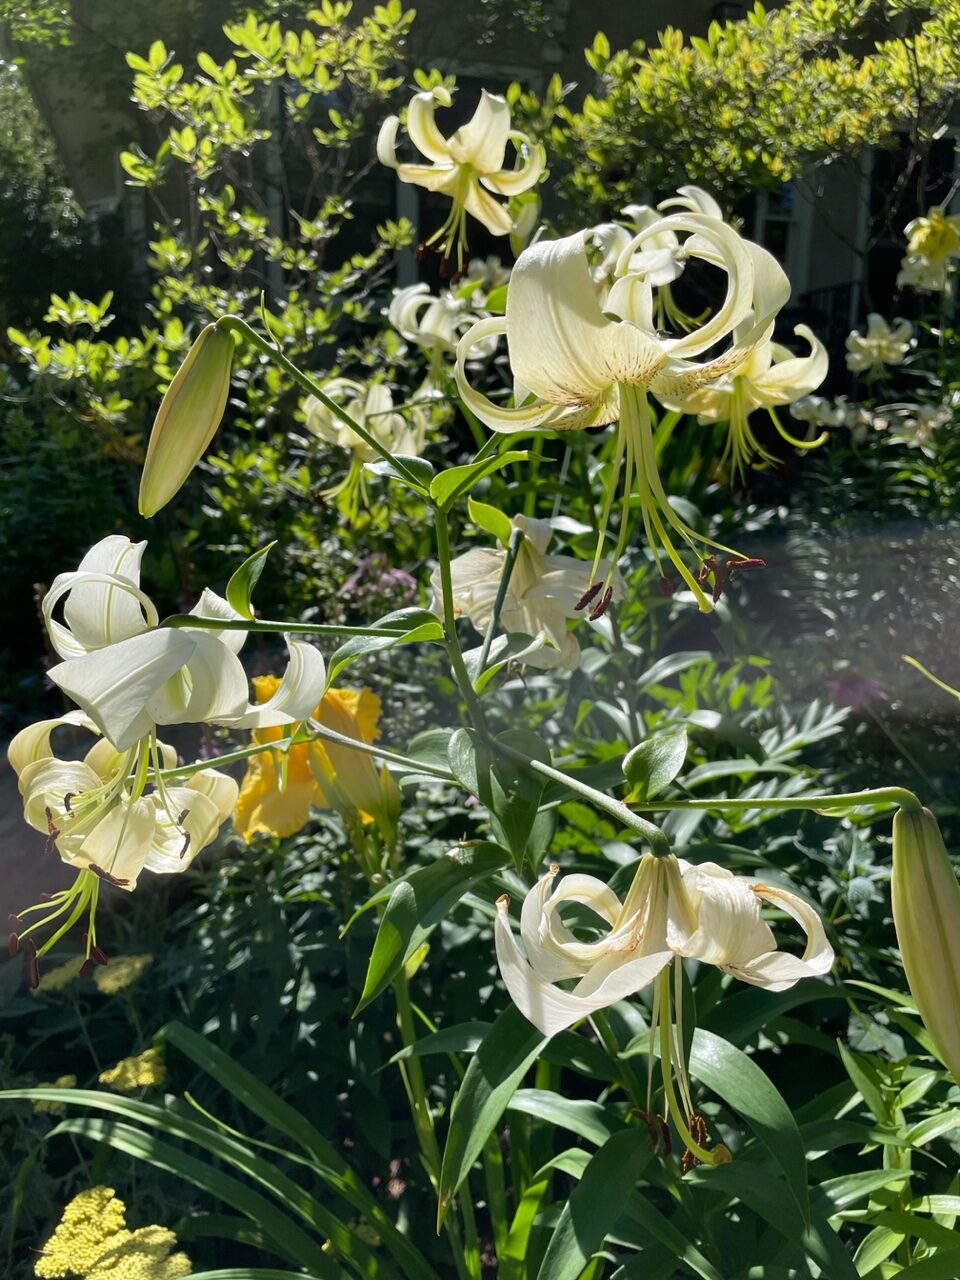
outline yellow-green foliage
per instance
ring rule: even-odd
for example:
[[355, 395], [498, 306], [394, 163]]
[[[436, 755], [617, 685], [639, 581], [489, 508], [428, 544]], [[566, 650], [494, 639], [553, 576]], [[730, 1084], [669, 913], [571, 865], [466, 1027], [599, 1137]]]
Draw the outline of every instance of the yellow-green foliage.
[[[729, 203], [749, 191], [775, 187], [814, 163], [849, 158], [864, 146], [880, 144], [896, 130], [907, 131], [919, 156], [942, 127], [960, 91], [960, 0], [938, 0], [936, 6], [909, 0], [795, 0], [769, 13], [758, 3], [745, 19], [711, 24], [704, 39], [667, 27], [650, 46], [641, 41], [614, 53], [605, 35], [598, 34], [586, 57], [600, 84], [578, 110], [559, 105], [550, 113], [549, 146], [570, 164], [569, 188], [581, 205], [585, 198], [602, 211], [644, 192], [670, 191], [684, 181], [701, 184]], [[543, 104], [527, 99], [527, 110], [542, 116]]]

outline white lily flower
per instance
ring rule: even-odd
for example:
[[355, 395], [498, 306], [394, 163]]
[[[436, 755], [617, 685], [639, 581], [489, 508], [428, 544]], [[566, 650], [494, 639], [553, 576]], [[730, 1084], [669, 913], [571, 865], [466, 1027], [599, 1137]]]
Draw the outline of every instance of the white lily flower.
[[[567, 629], [567, 620], [581, 616], [576, 609], [591, 584], [590, 568], [570, 555], [547, 555], [547, 547], [552, 535], [551, 521], [515, 516], [511, 525], [524, 533], [500, 613], [500, 624], [505, 632], [516, 632], [534, 637], [543, 634], [551, 644], [524, 656], [525, 664], [539, 668], [575, 668], [580, 662], [580, 648], [575, 634]], [[492, 617], [507, 554], [505, 546], [494, 548], [474, 548], [450, 563], [455, 614], [468, 617], [477, 631], [484, 635]], [[439, 568], [431, 576], [434, 612], [442, 611]], [[620, 573], [610, 573], [615, 599], [621, 599], [625, 589]], [[609, 565], [601, 566], [605, 575], [611, 572]]]
[[[341, 377], [330, 380], [323, 388], [331, 398], [342, 405], [354, 420], [394, 455], [419, 456], [425, 447], [428, 415], [423, 405], [406, 406], [404, 414], [395, 409], [391, 389], [383, 383], [365, 384], [350, 378]], [[356, 519], [361, 504], [369, 505], [363, 465], [380, 457], [363, 438], [315, 396], [308, 396], [303, 404], [306, 428], [316, 437], [349, 453], [352, 459], [344, 480], [322, 493], [325, 499], [335, 499], [340, 510], [350, 519]]]
[[[308, 716], [324, 691], [325, 671], [322, 656], [314, 647], [290, 636], [285, 637], [290, 652], [283, 705], [268, 707], [250, 703], [247, 679], [237, 653], [247, 633], [194, 628], [158, 627], [158, 611], [139, 586], [139, 569], [145, 543], [133, 544], [121, 535], [109, 535], [88, 552], [75, 572], [58, 575], [41, 604], [52, 645], [65, 660], [49, 670], [49, 677], [84, 710], [114, 747], [123, 751], [150, 737], [156, 724], [207, 722], [233, 727], [294, 722]], [[228, 620], [240, 617], [226, 601], [206, 590], [192, 614]], [[57, 603], [65, 598], [62, 624], [53, 616]]]
[[[633, 254], [631, 270], [645, 276], [649, 284], [660, 289], [656, 298], [656, 318], [659, 326], [687, 330], [694, 328], [704, 317], [690, 317], [676, 305], [670, 286], [683, 274], [689, 251], [674, 231], [654, 231], [640, 252]], [[663, 201], [655, 209], [648, 205], [632, 204], [624, 207], [621, 212], [634, 233], [648, 230], [662, 220], [664, 210], [678, 208], [722, 220], [723, 215], [719, 205], [708, 193], [693, 184], [680, 187], [676, 196]]]
[[[175, 749], [155, 739], [121, 752], [101, 737], [81, 760], [62, 760], [54, 754], [50, 737], [63, 724], [100, 734], [96, 724], [81, 711], [28, 726], [11, 741], [8, 759], [18, 778], [27, 824], [46, 834], [64, 862], [80, 872], [73, 885], [50, 896], [48, 900], [22, 912], [11, 940], [14, 951], [26, 943], [30, 972], [36, 976], [36, 958], [51, 947], [84, 913], [89, 915], [87, 959], [102, 957], [95, 943], [95, 915], [102, 882], [132, 892], [142, 871], [179, 873], [214, 839], [236, 805], [239, 787], [231, 777], [213, 769], [203, 769], [182, 784], [164, 784], [160, 770], [176, 767]], [[39, 950], [30, 936], [37, 930], [59, 921], [59, 927]], [[148, 758], [152, 757], [154, 790], [147, 792]], [[39, 913], [39, 919], [24, 926], [24, 917]]]
[[488, 293], [510, 282], [511, 267], [504, 265], [499, 255], [489, 255], [484, 258], [472, 258], [468, 263], [465, 275], [458, 283], [457, 288], [458, 295], [469, 299], [471, 305], [483, 307]]
[[[407, 109], [406, 132], [417, 149], [430, 164], [400, 163], [396, 154], [396, 141], [400, 120], [392, 115], [382, 123], [376, 150], [381, 163], [395, 170], [400, 179], [449, 196], [454, 205], [444, 225], [424, 242], [429, 246], [442, 239], [444, 259], [450, 259], [456, 243], [459, 266], [466, 243], [466, 214], [471, 214], [494, 235], [508, 235], [514, 227], [509, 212], [494, 198], [494, 194], [512, 197], [528, 190], [539, 181], [544, 166], [543, 150], [524, 133], [511, 129], [510, 109], [504, 97], [483, 92], [473, 118], [446, 138], [437, 127], [434, 117], [436, 105], [451, 106], [451, 96], [444, 88], [415, 94]], [[522, 161], [518, 168], [505, 169], [507, 143], [512, 144]]]
[[688, 414], [696, 414], [701, 425], [714, 422], [728, 422], [729, 428], [722, 461], [729, 462], [733, 476], [744, 477], [748, 466], [756, 455], [769, 464], [777, 464], [777, 457], [761, 446], [749, 422], [750, 415], [758, 409], [765, 409], [779, 434], [794, 448], [807, 449], [821, 445], [827, 438], [826, 432], [812, 440], [802, 441], [787, 432], [775, 412], [775, 406], [787, 405], [808, 395], [821, 385], [828, 372], [829, 358], [826, 349], [806, 325], [798, 325], [793, 331], [810, 345], [810, 354], [796, 358], [788, 348], [769, 340], [758, 343], [737, 371], [695, 391], [681, 400], [663, 399], [667, 407]]
[[907, 320], [897, 317], [892, 328], [882, 316], [875, 312], [869, 314], [866, 335], [856, 330], [851, 331], [846, 340], [846, 365], [853, 372], [869, 373], [880, 371], [885, 365], [900, 365], [911, 349], [913, 334], [913, 325]]
[[836, 405], [828, 398], [815, 395], [807, 395], [790, 404], [790, 415], [799, 421], [823, 427], [841, 427], [846, 425], [846, 405]]
[[[458, 343], [456, 377], [463, 404], [495, 431], [566, 430], [601, 425], [619, 420], [616, 453], [603, 509], [594, 574], [621, 472], [625, 472], [626, 495], [615, 562], [625, 546], [631, 492], [639, 495], [644, 525], [657, 561], [663, 549], [706, 612], [713, 607], [673, 544], [670, 530], [695, 551], [697, 541], [737, 556], [736, 552], [693, 532], [672, 508], [658, 474], [647, 392], [674, 401], [741, 369], [757, 346], [769, 341], [774, 318], [789, 295], [789, 282], [778, 264], [765, 250], [744, 240], [718, 218], [687, 212], [667, 216], [624, 242], [611, 272], [598, 281], [593, 271], [617, 237], [607, 227], [533, 245], [522, 253], [512, 273], [505, 316], [479, 321]], [[634, 256], [663, 234], [685, 235], [684, 253], [720, 268], [727, 277], [726, 296], [714, 316], [681, 337], [662, 336], [654, 322], [654, 290], [646, 276], [631, 269]], [[494, 402], [471, 386], [465, 367], [477, 343], [505, 333], [516, 386], [513, 409]], [[733, 334], [735, 339], [722, 353], [699, 363], [694, 360]]]
[[[710, 862], [696, 866], [670, 856], [658, 859], [649, 853], [641, 859], [635, 879], [623, 903], [599, 878], [574, 873], [556, 881], [560, 870], [555, 864], [526, 895], [521, 912], [521, 935], [526, 955], [520, 951], [508, 918], [509, 898], [499, 898], [495, 935], [498, 961], [507, 990], [523, 1014], [545, 1035], [553, 1035], [583, 1018], [646, 987], [678, 955], [714, 965], [745, 982], [779, 992], [803, 978], [822, 975], [830, 970], [834, 956], [817, 912], [795, 894], [740, 877]], [[781, 909], [799, 923], [808, 940], [801, 958], [778, 951], [773, 933], [760, 916], [764, 902]], [[562, 921], [559, 908], [573, 901], [587, 906], [610, 927], [596, 942], [580, 942]], [[554, 984], [569, 977], [579, 980], [569, 992]]]
[[[466, 298], [446, 292], [438, 297], [431, 294], [427, 285], [421, 283], [399, 290], [392, 299], [388, 312], [388, 319], [404, 338], [418, 346], [431, 358], [431, 383], [442, 383], [444, 379], [444, 356], [454, 356], [459, 337], [480, 318], [469, 306]], [[498, 340], [494, 337], [484, 343], [478, 344], [477, 355], [481, 358], [487, 358], [495, 352]]]

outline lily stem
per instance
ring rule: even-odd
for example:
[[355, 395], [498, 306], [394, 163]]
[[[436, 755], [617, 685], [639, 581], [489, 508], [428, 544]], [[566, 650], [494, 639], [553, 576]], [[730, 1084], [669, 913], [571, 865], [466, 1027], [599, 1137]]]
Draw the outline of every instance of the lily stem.
[[492, 642], [499, 626], [500, 616], [516, 561], [524, 540], [523, 529], [515, 528], [511, 533], [491, 618], [485, 633], [477, 668], [477, 679], [483, 672], [487, 663]]
[[697, 809], [738, 812], [760, 809], [776, 811], [805, 810], [844, 810], [867, 806], [884, 808], [898, 807], [907, 812], [919, 812], [923, 807], [918, 797], [911, 791], [898, 787], [886, 787], [853, 792], [811, 797], [717, 799], [666, 801], [635, 806], [641, 811], [667, 811]]
[[483, 710], [467, 670], [457, 636], [451, 569], [451, 556], [447, 513], [438, 506], [435, 510], [435, 527], [440, 576], [445, 644], [456, 681], [467, 707], [470, 719], [483, 738], [489, 737]]
[[229, 315], [217, 320], [217, 327], [235, 333], [255, 347], [289, 375], [295, 382], [320, 402], [363, 440], [366, 445], [372, 449], [411, 485], [422, 492], [424, 487], [421, 481], [400, 458], [396, 456], [350, 415], [347, 410], [326, 394], [321, 387], [289, 360], [278, 347], [259, 334], [240, 317]]

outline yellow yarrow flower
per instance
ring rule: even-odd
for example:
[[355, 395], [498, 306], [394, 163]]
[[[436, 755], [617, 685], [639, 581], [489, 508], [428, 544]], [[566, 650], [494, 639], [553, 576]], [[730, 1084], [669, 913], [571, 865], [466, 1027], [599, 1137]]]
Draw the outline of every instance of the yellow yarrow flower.
[[181, 1280], [192, 1272], [192, 1265], [186, 1253], [172, 1253], [177, 1243], [174, 1233], [163, 1227], [151, 1225], [131, 1231], [126, 1226], [126, 1207], [111, 1187], [99, 1186], [80, 1193], [65, 1208], [60, 1222], [35, 1265], [35, 1274], [42, 1280], [64, 1280], [68, 1277], [79, 1277], [83, 1280]]
[[80, 954], [61, 965], [41, 975], [38, 985], [31, 990], [35, 993], [49, 994], [62, 991], [80, 976], [80, 972], [85, 960], [85, 956]]
[[[249, 842], [259, 831], [284, 838], [302, 829], [309, 820], [311, 807], [333, 808], [347, 816], [359, 815], [363, 822], [376, 822], [385, 834], [392, 834], [399, 812], [399, 790], [386, 767], [378, 770], [370, 756], [335, 743], [318, 741], [283, 747], [290, 735], [285, 725], [255, 730], [251, 736], [256, 743], [278, 743], [279, 750], [262, 752], [250, 758], [234, 816], [234, 828]], [[312, 715], [323, 726], [369, 745], [377, 738], [381, 706], [379, 697], [369, 689], [330, 689]], [[270, 698], [279, 683], [275, 676], [260, 676], [253, 680], [258, 703]]]
[[140, 1088], [160, 1087], [166, 1081], [166, 1070], [161, 1050], [155, 1047], [151, 1047], [140, 1054], [123, 1059], [113, 1067], [102, 1072], [98, 1078], [100, 1082], [119, 1092], [128, 1093]]
[[114, 1189], [104, 1186], [97, 1186], [79, 1194], [65, 1206], [60, 1222], [35, 1265], [35, 1274], [42, 1280], [56, 1280], [75, 1275], [84, 1276], [102, 1254], [109, 1240], [125, 1228], [125, 1204], [117, 1198]]
[[98, 967], [93, 974], [95, 984], [101, 993], [111, 995], [120, 993], [135, 983], [153, 963], [153, 956], [149, 954], [120, 956], [110, 961], [109, 966]]
[[[39, 1113], [45, 1113], [57, 1115], [63, 1114], [65, 1110], [64, 1104], [47, 1100], [38, 1100], [33, 1103], [34, 1110]], [[44, 1082], [38, 1085], [39, 1088], [75, 1088], [77, 1084], [77, 1077], [73, 1073], [59, 1077], [55, 1082]]]

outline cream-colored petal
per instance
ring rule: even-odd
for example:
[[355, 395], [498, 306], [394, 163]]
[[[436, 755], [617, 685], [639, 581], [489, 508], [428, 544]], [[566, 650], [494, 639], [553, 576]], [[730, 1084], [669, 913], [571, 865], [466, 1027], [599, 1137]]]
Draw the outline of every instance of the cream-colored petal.
[[685, 938], [678, 938], [672, 930], [668, 931], [668, 942], [679, 954], [717, 965], [743, 965], [776, 949], [775, 937], [760, 915], [760, 901], [748, 880], [710, 862], [689, 868], [683, 875], [682, 881], [696, 919], [696, 929]]
[[453, 198], [457, 195], [460, 176], [459, 168], [452, 164], [446, 167], [402, 163], [397, 168], [397, 174], [402, 181], [423, 187], [428, 190], [445, 194]]
[[194, 637], [194, 646], [188, 660], [149, 700], [147, 708], [156, 724], [197, 723], [216, 720], [237, 713], [246, 706], [248, 689], [246, 675], [238, 657], [212, 634], [201, 631], [184, 632]]
[[431, 162], [449, 164], [451, 157], [451, 145], [440, 131], [435, 122], [435, 108], [438, 101], [432, 92], [422, 92], [413, 96], [407, 110], [407, 132], [416, 149]]
[[63, 761], [52, 757], [34, 761], [26, 766], [20, 776], [19, 787], [23, 799], [25, 820], [33, 828], [47, 834], [50, 820], [47, 813], [49, 808], [55, 826], [66, 812], [65, 796], [80, 795], [100, 788], [101, 780], [86, 763], [79, 761]]
[[826, 378], [829, 368], [829, 358], [827, 350], [807, 325], [797, 325], [794, 330], [796, 335], [806, 340], [810, 346], [810, 354], [803, 357], [794, 357], [774, 363], [763, 376], [754, 380], [751, 391], [760, 405], [788, 404], [815, 391]]
[[94, 733], [100, 733], [93, 721], [83, 711], [71, 711], [60, 717], [40, 721], [26, 727], [15, 735], [9, 745], [7, 755], [8, 762], [18, 777], [27, 765], [43, 759], [50, 759], [54, 757], [50, 739], [54, 730], [63, 725], [70, 725], [85, 728]]
[[[42, 600], [42, 610], [47, 631], [54, 649], [63, 658], [75, 658], [113, 643], [108, 636], [121, 640], [140, 633], [158, 623], [159, 615], [151, 600], [130, 579], [99, 571], [79, 570], [58, 575]], [[72, 598], [75, 592], [80, 593], [78, 606], [70, 610], [70, 600], [67, 604], [73, 624], [79, 628], [78, 633], [53, 618], [55, 605], [67, 594]]]
[[68, 857], [61, 848], [61, 856], [72, 865], [91, 867], [96, 866], [115, 879], [117, 887], [132, 893], [149, 855], [156, 824], [156, 812], [151, 798], [142, 798], [117, 805], [89, 833], [78, 850]]
[[400, 123], [399, 116], [391, 115], [384, 120], [378, 134], [376, 149], [379, 162], [388, 168], [397, 169], [398, 163], [396, 152], [396, 139]]
[[542, 147], [532, 141], [523, 133], [512, 131], [508, 136], [509, 140], [515, 144], [523, 159], [520, 166], [511, 170], [503, 169], [495, 173], [485, 173], [481, 178], [481, 183], [491, 191], [509, 197], [521, 194], [531, 188], [540, 180], [545, 164], [545, 155]]
[[478, 175], [494, 174], [503, 169], [507, 142], [511, 129], [510, 109], [504, 97], [482, 90], [480, 100], [472, 118], [452, 135], [446, 143], [447, 154], [458, 164], [470, 164]]
[[487, 191], [474, 180], [467, 188], [464, 200], [464, 208], [494, 235], [509, 235], [513, 229], [513, 220], [506, 207], [502, 205]]
[[613, 385], [622, 382], [646, 386], [665, 360], [660, 344], [632, 324], [608, 319], [601, 311], [587, 256], [585, 232], [552, 241], [541, 241], [524, 251], [514, 269], [507, 298], [506, 325], [511, 366], [516, 377], [542, 401], [577, 408], [606, 401]]
[[526, 893], [521, 909], [520, 934], [531, 966], [538, 977], [547, 982], [582, 976], [584, 971], [582, 964], [566, 952], [566, 946], [576, 940], [558, 918], [549, 918], [544, 911], [555, 881], [557, 868], [553, 868]]
[[[124, 535], [110, 535], [99, 542], [86, 553], [78, 566], [76, 583], [70, 591], [64, 607], [64, 620], [76, 639], [87, 651], [142, 633], [147, 627], [139, 597], [140, 564], [146, 545], [145, 541], [134, 544]], [[112, 579], [120, 579], [133, 589], [133, 593], [116, 585]], [[83, 578], [85, 574], [95, 575], [89, 579]]]
[[266, 701], [252, 705], [239, 715], [214, 718], [216, 722], [239, 728], [262, 728], [302, 721], [310, 717], [322, 698], [326, 683], [326, 671], [323, 656], [313, 645], [299, 640], [291, 634], [285, 634], [284, 639], [288, 647], [289, 659], [281, 681], [274, 694]]
[[92, 653], [60, 663], [48, 671], [49, 678], [83, 709], [119, 751], [128, 748], [152, 729], [154, 720], [147, 710], [147, 703], [192, 656], [196, 647], [196, 640], [177, 630], [164, 628], [131, 638]]
[[204, 769], [191, 777], [185, 785], [189, 789], [198, 791], [210, 799], [216, 807], [222, 822], [231, 816], [235, 809], [240, 789], [235, 779], [217, 769]]
[[[204, 588], [197, 603], [190, 611], [190, 615], [212, 620], [239, 621], [243, 618], [227, 600], [208, 588]], [[203, 633], [214, 638], [234, 653], [238, 653], [247, 639], [248, 633], [243, 630], [222, 630], [210, 629]]]
[[216, 804], [210, 797], [186, 785], [166, 788], [167, 806], [159, 795], [155, 793], [149, 797], [155, 809], [155, 827], [150, 846], [144, 861], [145, 869], [162, 874], [175, 874], [186, 870], [192, 861], [217, 835], [223, 820]]

